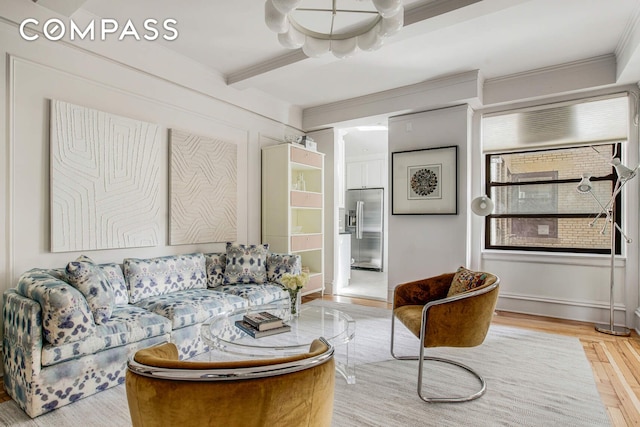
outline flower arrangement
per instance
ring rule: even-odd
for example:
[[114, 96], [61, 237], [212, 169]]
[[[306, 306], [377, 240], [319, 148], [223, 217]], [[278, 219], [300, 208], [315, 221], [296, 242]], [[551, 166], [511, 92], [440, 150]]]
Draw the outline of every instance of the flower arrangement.
[[305, 271], [300, 274], [296, 274], [284, 273], [281, 279], [281, 282], [290, 295], [291, 303], [291, 313], [296, 314], [298, 310], [298, 294], [299, 292], [309, 280], [309, 276]]

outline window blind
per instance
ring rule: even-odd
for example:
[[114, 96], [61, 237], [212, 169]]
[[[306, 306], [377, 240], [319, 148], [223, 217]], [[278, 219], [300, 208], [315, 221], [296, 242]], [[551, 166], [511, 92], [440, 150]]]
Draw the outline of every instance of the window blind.
[[482, 118], [482, 128], [483, 152], [490, 152], [506, 150], [527, 150], [538, 147], [564, 146], [600, 142], [626, 141], [628, 137], [629, 106], [628, 98], [626, 94], [602, 99], [560, 103], [486, 115]]

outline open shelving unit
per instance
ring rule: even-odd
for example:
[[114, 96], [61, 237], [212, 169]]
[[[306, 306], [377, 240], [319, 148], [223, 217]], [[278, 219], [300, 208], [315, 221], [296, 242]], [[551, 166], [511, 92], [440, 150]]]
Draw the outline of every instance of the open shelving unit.
[[299, 254], [301, 257], [303, 269], [309, 269], [310, 280], [302, 290], [303, 295], [324, 290], [324, 229], [323, 212], [324, 154], [291, 144], [281, 144], [262, 148], [262, 243], [269, 243], [271, 252]]

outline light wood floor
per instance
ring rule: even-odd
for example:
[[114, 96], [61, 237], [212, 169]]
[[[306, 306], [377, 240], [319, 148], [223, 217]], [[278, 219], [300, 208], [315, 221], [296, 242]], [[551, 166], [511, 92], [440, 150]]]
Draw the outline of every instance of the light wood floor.
[[[614, 427], [640, 425], [640, 340], [634, 332], [631, 337], [616, 337], [596, 332], [590, 323], [577, 322], [503, 312], [498, 312], [493, 320], [496, 324], [570, 336], [578, 338], [584, 347], [585, 353], [593, 369], [596, 384]], [[385, 308], [391, 308], [390, 304], [384, 302], [357, 298], [324, 296], [323, 299], [333, 301]], [[2, 387], [0, 387], [0, 402], [11, 400]], [[319, 297], [319, 296], [303, 297], [303, 303]]]

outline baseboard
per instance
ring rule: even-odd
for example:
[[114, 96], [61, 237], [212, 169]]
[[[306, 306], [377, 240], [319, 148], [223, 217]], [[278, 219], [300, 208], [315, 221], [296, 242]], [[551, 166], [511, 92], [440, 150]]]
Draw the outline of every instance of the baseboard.
[[[535, 297], [535, 296], [501, 293], [499, 299], [497, 306], [498, 310], [527, 314], [551, 317], [563, 319], [597, 323], [600, 322], [608, 322], [610, 314], [610, 307], [608, 303], [593, 301], [577, 301]], [[623, 305], [617, 303], [614, 307], [614, 322], [616, 325], [627, 326], [626, 318], [627, 308]], [[636, 317], [638, 320], [634, 326], [640, 326], [640, 312], [636, 311]]]
[[640, 307], [634, 311], [634, 317], [633, 328], [640, 336]]

